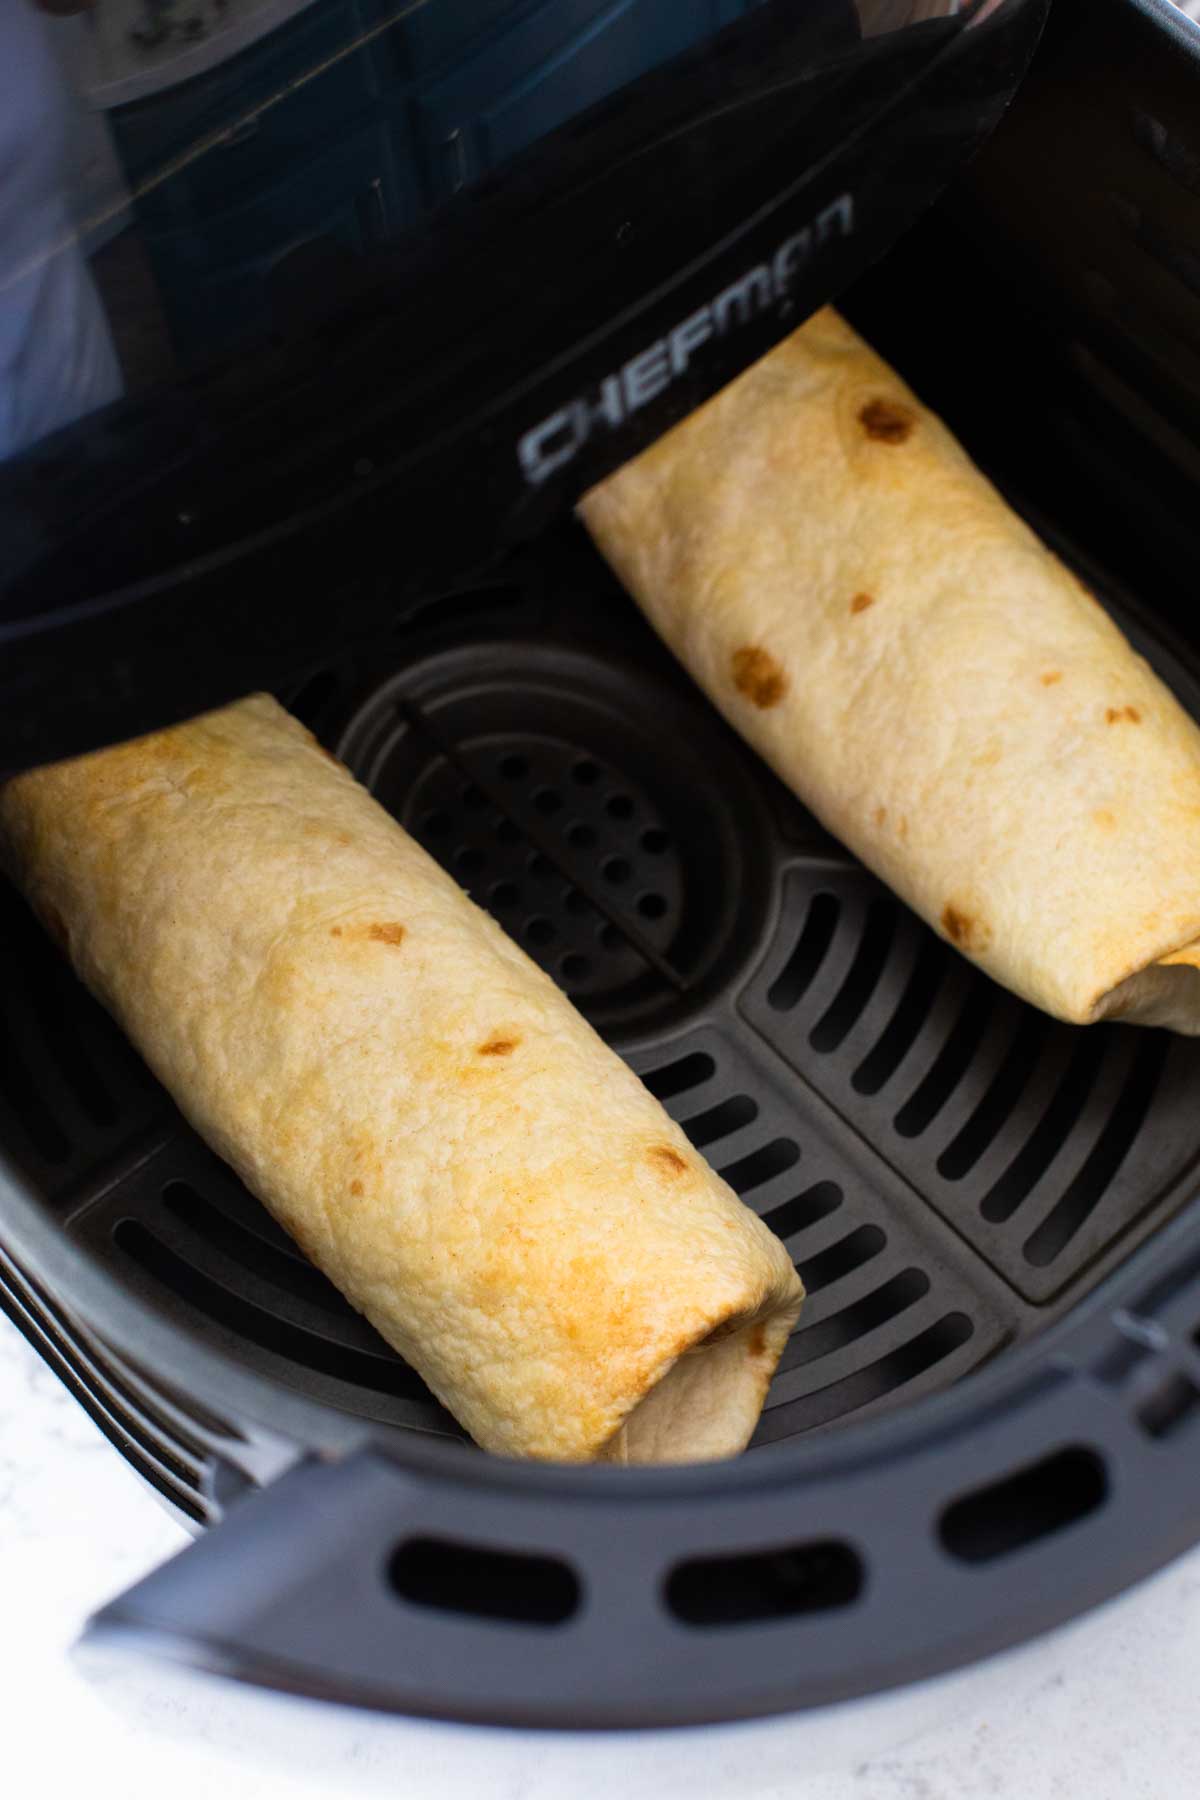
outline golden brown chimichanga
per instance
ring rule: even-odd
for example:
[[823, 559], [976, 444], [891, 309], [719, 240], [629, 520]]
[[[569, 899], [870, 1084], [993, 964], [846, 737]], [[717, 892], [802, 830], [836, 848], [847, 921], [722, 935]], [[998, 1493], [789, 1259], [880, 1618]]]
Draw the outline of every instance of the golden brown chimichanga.
[[14, 779], [0, 793], [0, 838], [9, 867], [88, 985], [112, 1011], [191, 1121], [319, 1266], [417, 1370], [481, 1446], [505, 1454], [567, 1460], [678, 1461], [726, 1457], [745, 1447], [803, 1295], [784, 1246], [708, 1167], [642, 1084], [544, 975], [310, 735], [273, 700], [259, 695], [166, 732]]
[[586, 495], [580, 510], [589, 531], [659, 633], [726, 717], [827, 826], [939, 932], [998, 981], [1058, 1017], [1082, 1024], [1108, 1016], [1200, 1033], [1200, 730], [1080, 582], [998, 495], [944, 426], [836, 313], [826, 308], [674, 431]]

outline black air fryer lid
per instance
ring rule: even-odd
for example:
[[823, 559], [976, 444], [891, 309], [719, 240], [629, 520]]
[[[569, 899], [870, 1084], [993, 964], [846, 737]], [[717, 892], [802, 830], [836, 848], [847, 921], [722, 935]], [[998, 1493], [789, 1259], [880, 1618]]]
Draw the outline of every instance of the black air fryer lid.
[[[689, 411], [871, 262], [931, 199], [996, 120], [1034, 46], [1045, 0], [1007, 0], [1000, 8], [899, 6], [884, 0], [775, 0], [713, 33], [706, 6], [670, 15], [690, 47], [639, 24], [607, 47], [601, 82], [581, 81], [574, 116], [525, 128], [528, 150], [481, 170], [451, 200], [432, 199], [416, 229], [355, 257], [327, 239], [294, 247], [267, 278], [258, 328], [218, 357], [201, 358], [167, 386], [113, 405], [0, 469], [0, 770], [131, 735], [259, 686], [278, 687], [382, 629], [404, 599], [444, 591], [570, 506], [587, 486]], [[214, 168], [247, 120], [229, 116], [158, 167], [131, 166], [138, 218], [186, 170]], [[412, 29], [462, 34], [463, 22], [448, 0], [428, 0]], [[440, 65], [407, 96], [415, 108], [438, 106], [448, 78]], [[375, 33], [337, 56], [376, 54]]]

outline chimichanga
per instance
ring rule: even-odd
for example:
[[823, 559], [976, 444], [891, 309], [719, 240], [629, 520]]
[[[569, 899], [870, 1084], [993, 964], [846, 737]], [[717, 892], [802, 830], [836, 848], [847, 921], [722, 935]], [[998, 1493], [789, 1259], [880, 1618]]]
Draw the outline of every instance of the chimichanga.
[[1110, 1016], [1200, 1034], [1200, 730], [1084, 587], [1005, 503], [940, 422], [839, 316], [827, 308], [675, 430], [585, 496], [580, 512], [591, 534], [659, 633], [726, 717], [827, 826], [940, 933], [1000, 982], [1054, 1015], [1081, 1024]]
[[745, 1447], [803, 1295], [784, 1246], [705, 1164], [634, 1074], [592, 1031], [557, 988], [280, 705], [259, 695], [166, 732], [13, 779], [0, 794], [0, 841], [9, 867], [90, 988], [109, 1007], [188, 1117], [326, 1274], [408, 1360], [481, 1446], [510, 1455], [569, 1460], [676, 1461], [725, 1457]]

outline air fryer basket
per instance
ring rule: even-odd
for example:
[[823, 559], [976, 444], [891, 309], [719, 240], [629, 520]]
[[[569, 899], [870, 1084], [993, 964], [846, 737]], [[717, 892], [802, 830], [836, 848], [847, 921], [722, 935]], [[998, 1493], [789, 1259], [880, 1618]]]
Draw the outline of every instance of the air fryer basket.
[[[1057, 1024], [998, 988], [920, 923], [811, 821], [675, 671], [577, 533], [568, 531], [507, 585], [474, 593], [445, 626], [440, 611], [401, 623], [391, 658], [320, 678], [293, 702], [363, 780], [619, 1046], [704, 1155], [787, 1243], [810, 1294], [801, 1325], [784, 1355], [754, 1445], [764, 1446], [942, 1388], [1059, 1316], [1189, 1196], [1200, 1145], [1200, 1043], [1122, 1027], [1086, 1032]], [[11, 892], [5, 894], [2, 990], [5, 996], [4, 1141], [93, 1260], [197, 1330], [216, 1329], [254, 1369], [379, 1425], [460, 1436], [417, 1378], [332, 1288], [189, 1129]], [[1184, 702], [1200, 715], [1200, 685], [1189, 666], [1152, 638], [1149, 651]]]
[[[566, 524], [470, 593], [431, 599], [397, 617], [392, 641], [311, 681], [291, 702], [373, 791], [567, 990], [792, 1252], [811, 1295], [748, 1455], [732, 1466], [671, 1471], [567, 1470], [504, 1463], [475, 1453], [416, 1377], [318, 1275], [191, 1131], [11, 895], [0, 895], [0, 1139], [12, 1170], [6, 1210], [19, 1251], [0, 1260], [0, 1298], [130, 1459], [181, 1512], [215, 1529], [93, 1622], [94, 1654], [141, 1648], [285, 1689], [412, 1711], [546, 1724], [670, 1723], [791, 1708], [882, 1688], [1014, 1642], [1125, 1586], [1195, 1540], [1200, 1406], [1200, 1042], [1117, 1026], [1082, 1031], [1056, 1024], [993, 986], [924, 928], [822, 831], [712, 712], [653, 639], [575, 527]], [[1183, 475], [1079, 376], [1081, 326], [1043, 295], [1001, 285], [977, 251], [1004, 136], [972, 191], [916, 234], [847, 302], [852, 316], [907, 370], [1097, 591], [1191, 711], [1200, 716]]]
[[[1190, 1199], [1200, 1150], [1200, 1043], [1119, 1027], [1058, 1026], [988, 983], [867, 876], [766, 773], [678, 674], [577, 532], [565, 528], [508, 581], [399, 621], [394, 648], [370, 666], [330, 671], [293, 702], [395, 813], [562, 983], [620, 1047], [697, 1145], [786, 1241], [811, 1293], [742, 1472], [796, 1520], [744, 1555], [704, 1472], [672, 1502], [651, 1477], [638, 1502], [622, 1494], [623, 1473], [516, 1503], [509, 1472], [467, 1450], [457, 1478], [434, 1455], [427, 1492], [403, 1477], [404, 1439], [460, 1434], [419, 1381], [298, 1253], [230, 1173], [192, 1134], [14, 897], [5, 897], [3, 1140], [92, 1268], [167, 1318], [186, 1343], [212, 1347], [284, 1394], [336, 1411], [378, 1449], [326, 1468], [302, 1463], [258, 1501], [229, 1504], [290, 1459], [250, 1418], [221, 1419], [228, 1397], [200, 1373], [182, 1391], [27, 1287], [26, 1303], [135, 1463], [193, 1518], [228, 1521], [180, 1569], [207, 1611], [248, 1604], [280, 1632], [280, 1648], [255, 1645], [253, 1670], [278, 1685], [309, 1685], [287, 1668], [305, 1638], [325, 1664], [321, 1690], [377, 1697], [363, 1674], [336, 1680], [334, 1638], [358, 1635], [332, 1596], [361, 1589], [340, 1559], [369, 1549], [375, 1584], [395, 1613], [425, 1614], [471, 1641], [469, 1691], [451, 1700], [430, 1680], [430, 1617], [421, 1617], [421, 1681], [403, 1703], [491, 1716], [629, 1717], [634, 1697], [597, 1678], [597, 1644], [584, 1634], [590, 1693], [574, 1667], [568, 1696], [525, 1669], [521, 1697], [504, 1695], [512, 1633], [552, 1645], [549, 1663], [571, 1668], [570, 1641], [603, 1590], [609, 1607], [621, 1573], [612, 1535], [632, 1510], [641, 1563], [634, 1615], [669, 1632], [812, 1632], [819, 1622], [822, 1683], [834, 1620], [858, 1643], [839, 1679], [878, 1677], [865, 1624], [882, 1603], [875, 1531], [896, 1536], [905, 1524], [901, 1471], [875, 1475], [874, 1527], [845, 1513], [845, 1497], [814, 1538], [795, 1504], [809, 1479], [803, 1454], [834, 1429], [894, 1411], [1045, 1331]], [[1177, 1345], [1160, 1318], [1113, 1327], [1106, 1306], [1082, 1393], [1068, 1362], [1040, 1363], [1021, 1406], [987, 1435], [1005, 1448], [1000, 1490], [972, 1499], [974, 1460], [943, 1459], [940, 1504], [951, 1503], [927, 1549], [960, 1631], [1009, 1583], [1008, 1556], [1045, 1557], [1057, 1531], [1103, 1519], [1118, 1479], [1114, 1463], [1166, 1466], [1200, 1397], [1200, 1368], [1186, 1333]], [[1192, 710], [1200, 711], [1197, 661], [1124, 611], [1125, 622]], [[909, 1672], [921, 1666], [930, 1572], [892, 1547], [890, 1577], [921, 1587], [903, 1606]], [[246, 1620], [205, 1632], [205, 1658], [246, 1671]], [[652, 1716], [715, 1710], [701, 1684], [665, 1693], [660, 1679]], [[144, 1617], [115, 1610], [101, 1636]], [[715, 1711], [744, 1709], [728, 1682]], [[267, 1591], [287, 1586], [298, 1616]]]

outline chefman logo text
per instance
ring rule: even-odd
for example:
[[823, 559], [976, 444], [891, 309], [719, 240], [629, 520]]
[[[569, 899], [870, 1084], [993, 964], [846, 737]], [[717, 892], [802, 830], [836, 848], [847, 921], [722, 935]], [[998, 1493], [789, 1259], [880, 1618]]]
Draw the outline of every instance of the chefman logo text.
[[818, 249], [835, 237], [850, 237], [854, 228], [854, 204], [851, 194], [844, 194], [824, 209], [808, 226], [784, 240], [770, 259], [759, 263], [600, 383], [598, 389], [578, 396], [523, 434], [516, 447], [525, 480], [537, 486], [566, 465], [597, 431], [616, 429], [680, 378], [703, 347], [777, 306], [786, 299], [795, 276]]

